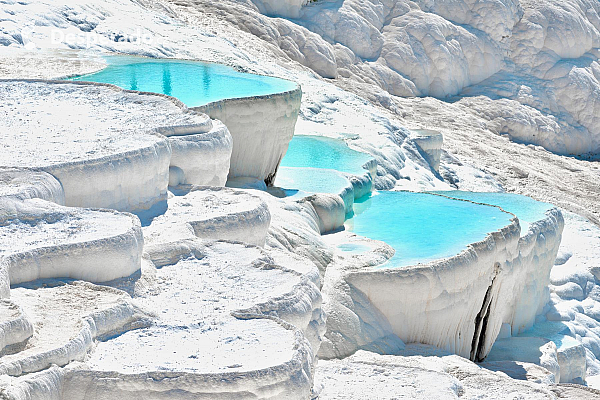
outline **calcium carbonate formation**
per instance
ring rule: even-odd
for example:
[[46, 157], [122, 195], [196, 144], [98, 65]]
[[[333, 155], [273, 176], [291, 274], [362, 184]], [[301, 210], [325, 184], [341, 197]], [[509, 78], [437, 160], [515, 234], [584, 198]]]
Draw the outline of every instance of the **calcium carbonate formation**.
[[[598, 3], [592, 0], [548, 1], [282, 1], [69, 1], [61, 5], [35, 0], [0, 4], [0, 44], [7, 57], [0, 59], [0, 341], [0, 397], [14, 400], [35, 399], [72, 400], [206, 398], [239, 399], [366, 398], [378, 387], [384, 395], [436, 397], [556, 398], [548, 384], [592, 382], [600, 374], [596, 269], [574, 272], [570, 268], [593, 265], [595, 258], [578, 253], [578, 241], [596, 243], [600, 235], [589, 223], [550, 205], [540, 214], [528, 219], [489, 200], [438, 190], [499, 190], [506, 181], [458, 160], [462, 155], [445, 151], [449, 122], [470, 120], [472, 133], [506, 134], [501, 151], [528, 148], [534, 161], [555, 159], [551, 153], [576, 155], [597, 153], [600, 23]], [[466, 241], [462, 250], [405, 265], [393, 265], [400, 250], [389, 243], [353, 233], [352, 222], [368, 205], [365, 200], [383, 190], [427, 190], [446, 204], [468, 202], [474, 210], [493, 207], [499, 217], [480, 240]], [[59, 80], [104, 68], [102, 59], [83, 50], [91, 48], [105, 52], [222, 62], [243, 71], [292, 80], [287, 90], [188, 107], [175, 97], [168, 84], [155, 93], [126, 90], [110, 84]], [[347, 160], [287, 166], [283, 161], [294, 132], [337, 139], [342, 159], [357, 149], [369, 155], [350, 169], [340, 168]], [[558, 387], [562, 394], [589, 395], [584, 386]], [[539, 175], [513, 167], [515, 179], [532, 180]], [[30, 49], [63, 47], [42, 57]], [[446, 215], [431, 211], [431, 217], [442, 221]], [[438, 235], [457, 235], [459, 226]], [[457, 149], [455, 135], [447, 146]], [[390, 212], [402, 213], [403, 203]]]

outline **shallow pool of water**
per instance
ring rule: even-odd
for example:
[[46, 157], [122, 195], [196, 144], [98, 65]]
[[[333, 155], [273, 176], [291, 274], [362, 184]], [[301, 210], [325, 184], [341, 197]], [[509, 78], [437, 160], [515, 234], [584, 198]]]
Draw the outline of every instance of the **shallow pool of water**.
[[280, 93], [294, 89], [297, 85], [293, 82], [277, 78], [238, 72], [230, 67], [218, 64], [193, 61], [143, 58], [126, 56], [107, 56], [106, 60], [108, 64], [106, 68], [98, 72], [72, 78], [68, 80], [81, 81], [87, 81], [112, 84], [128, 90], [135, 90], [169, 95], [177, 98], [189, 107], [194, 107], [229, 98], [239, 98]]
[[545, 218], [545, 212], [555, 207], [551, 204], [537, 201], [529, 197], [510, 193], [493, 193], [475, 192], [453, 191], [444, 191], [439, 193], [451, 197], [470, 200], [472, 201], [499, 206], [505, 210], [516, 215], [520, 222], [522, 235], [527, 232], [531, 223], [538, 221]]
[[296, 189], [300, 191], [295, 195], [302, 197], [307, 194], [316, 193], [323, 193], [340, 194], [346, 188], [351, 187], [350, 181], [337, 171], [329, 169], [307, 168], [280, 167], [277, 174], [275, 182], [275, 186], [287, 189]]
[[356, 175], [363, 175], [366, 171], [363, 167], [373, 159], [368, 154], [353, 150], [342, 140], [308, 135], [295, 135], [289, 145], [288, 150], [285, 156], [282, 160], [281, 165], [287, 167], [307, 167], [327, 169], [332, 169]]
[[495, 207], [474, 204], [425, 193], [397, 192], [380, 191], [375, 193], [370, 197], [355, 201], [353, 217], [346, 221], [345, 228], [357, 234], [385, 242], [396, 250], [394, 257], [380, 267], [393, 268], [425, 263], [438, 259], [457, 255], [470, 244], [483, 240], [487, 234], [509, 225], [512, 216]]

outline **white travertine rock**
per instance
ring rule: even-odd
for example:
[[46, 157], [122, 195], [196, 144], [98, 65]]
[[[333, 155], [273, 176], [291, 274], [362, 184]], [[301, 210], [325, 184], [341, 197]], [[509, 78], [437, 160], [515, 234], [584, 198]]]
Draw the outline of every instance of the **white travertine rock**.
[[219, 122], [212, 123], [206, 115], [190, 112], [176, 100], [165, 96], [128, 92], [109, 85], [47, 81], [7, 81], [0, 81], [2, 127], [6, 133], [2, 138], [2, 144], [8, 149], [0, 159], [0, 165], [8, 167], [33, 167], [48, 172], [61, 183], [67, 206], [114, 208], [123, 211], [147, 211], [165, 200], [171, 162], [183, 172], [182, 183], [224, 185], [231, 147], [231, 139], [225, 127]]
[[95, 210], [64, 207], [39, 199], [30, 199], [22, 201], [5, 198], [0, 198], [0, 264], [11, 285], [46, 278], [66, 278], [81, 279], [93, 282], [102, 282], [128, 276], [140, 269], [143, 241], [142, 232], [139, 219], [133, 215], [109, 210]]
[[233, 144], [231, 136], [226, 126], [221, 122], [208, 119], [206, 129], [198, 129], [194, 127], [179, 129], [159, 129], [160, 133], [168, 137], [172, 152], [170, 161], [169, 174], [169, 186], [175, 186], [183, 184], [194, 185], [224, 186], [227, 180]]
[[[484, 364], [505, 361], [514, 361], [525, 362], [539, 365], [545, 368], [552, 374], [550, 377], [553, 383], [561, 383], [561, 368], [556, 346], [553, 342], [537, 337], [510, 337], [503, 339], [498, 339], [494, 344], [492, 350], [486, 358]], [[563, 381], [568, 383], [569, 381]]]
[[12, 353], [25, 346], [27, 341], [34, 333], [34, 328], [31, 321], [24, 313], [22, 309], [13, 301], [4, 299], [0, 301], [0, 354]]
[[[356, 55], [350, 51], [348, 47], [338, 44], [331, 45], [303, 27], [298, 26], [289, 21], [279, 20], [276, 25], [285, 26], [286, 31], [289, 30], [293, 33], [282, 37], [279, 29], [273, 29], [273, 25], [270, 25], [270, 19], [265, 18], [258, 21], [265, 22], [256, 24], [256, 31], [268, 32], [274, 39], [266, 44], [254, 44], [251, 40], [246, 43], [253, 43], [249, 47], [257, 46], [259, 52], [266, 49], [271, 50], [269, 46], [273, 43], [278, 44], [282, 44], [282, 48], [286, 45], [290, 53], [297, 51], [298, 60], [302, 60], [304, 49], [300, 45], [304, 39], [310, 37], [309, 47], [318, 60], [327, 60], [328, 64], [328, 68], [331, 68], [331, 61], [339, 60], [341, 55], [345, 56], [344, 61], [339, 64], [344, 66], [338, 70], [346, 72], [348, 77], [361, 79], [361, 82], [367, 81], [384, 87], [392, 93], [406, 95], [414, 95], [419, 93], [413, 82], [402, 76], [388, 67], [370, 61], [366, 62], [357, 59]], [[268, 239], [269, 244], [276, 246], [301, 251], [306, 254], [311, 255], [315, 262], [326, 264], [327, 254], [327, 248], [318, 246], [321, 239], [311, 225], [310, 236], [303, 231], [308, 225], [315, 224], [314, 211], [307, 205], [302, 205], [294, 204], [285, 206], [282, 202], [276, 206], [282, 208], [287, 207], [287, 211], [278, 216], [272, 217], [276, 220], [276, 224], [270, 228], [270, 233]], [[129, 13], [121, 12], [129, 6], [122, 2], [109, 0], [102, 3], [98, 2], [97, 8], [87, 9], [80, 4], [72, 5], [76, 2], [68, 2], [70, 8], [67, 13], [62, 13], [63, 8], [52, 5], [46, 5], [44, 6], [54, 12], [46, 12], [46, 8], [34, 16], [36, 20], [45, 21], [48, 29], [55, 29], [58, 27], [65, 27], [76, 28], [80, 25], [85, 27], [88, 26], [94, 28], [94, 18], [99, 17], [97, 22], [99, 27], [98, 32], [102, 34], [110, 33], [111, 26], [123, 26], [129, 29], [136, 24], [131, 23], [135, 18], [128, 18], [132, 15], [138, 15], [129, 11]], [[247, 67], [245, 53], [239, 52], [235, 50], [230, 53], [225, 52], [216, 56], [217, 51], [210, 51], [202, 53], [205, 48], [200, 44], [213, 39], [201, 38], [206, 30], [197, 29], [200, 32], [197, 36], [189, 35], [189, 41], [181, 45], [174, 42], [178, 39], [186, 37], [183, 33], [181, 36], [176, 36], [177, 39], [169, 40], [163, 45], [132, 45], [134, 44], [109, 43], [103, 42], [97, 47], [112, 49], [117, 49], [121, 51], [144, 52], [151, 54], [163, 56], [177, 56], [188, 57], [193, 54], [196, 57], [204, 54], [208, 57], [220, 57], [228, 62], [239, 63]], [[445, 119], [450, 120], [456, 116], [456, 124], [450, 124], [456, 129], [460, 129], [462, 124], [466, 118], [454, 115], [459, 113], [455, 110], [467, 111], [469, 107], [452, 107], [452, 105], [445, 105], [432, 99], [424, 99], [420, 102], [421, 98], [409, 101], [405, 100], [398, 107], [399, 115], [404, 116], [414, 114], [413, 121], [417, 118], [422, 117], [426, 114], [430, 114], [434, 115], [425, 126], [436, 128], [435, 123], [447, 124]], [[402, 141], [398, 140], [386, 147], [377, 145], [372, 147], [377, 153], [378, 158], [386, 161], [385, 168], [380, 168], [381, 174], [379, 178], [379, 182], [387, 183], [392, 186], [399, 179], [407, 180], [407, 178], [420, 182], [424, 180], [423, 175], [417, 175], [411, 171], [400, 172], [404, 161], [408, 164], [414, 159], [406, 149], [405, 147], [400, 148]], [[497, 14], [493, 14], [499, 18], [490, 18], [486, 20], [488, 25], [478, 22], [474, 22], [476, 18], [471, 19], [467, 24], [471, 24], [478, 30], [486, 33], [492, 40], [496, 40], [495, 35], [499, 34], [504, 28], [503, 26], [510, 26], [511, 17], [509, 13], [505, 15]], [[340, 119], [348, 117], [349, 113], [344, 113], [344, 106], [354, 105], [357, 103], [351, 103], [348, 97], [342, 97], [327, 99], [315, 99], [316, 95], [312, 94], [313, 99], [309, 104], [311, 108], [321, 106], [325, 109], [340, 114]], [[547, 120], [557, 119], [551, 115], [545, 114], [532, 106], [526, 106], [537, 112], [533, 117], [524, 121], [514, 121], [520, 118], [522, 114], [510, 121], [511, 109], [504, 110], [504, 118], [517, 126], [530, 126], [533, 132], [536, 132], [536, 118], [544, 122], [544, 127], [548, 126]], [[162, 19], [159, 27], [157, 23], [151, 27], [155, 28], [160, 27], [155, 32], [160, 32], [157, 37], [166, 32], [173, 35], [177, 30], [183, 30], [186, 34], [191, 32], [186, 26], [176, 25], [175, 29], [169, 26], [171, 14], [171, 9], [163, 14], [169, 16]], [[6, 6], [7, 9], [17, 8], [17, 12], [10, 18], [18, 21], [22, 21], [22, 15], [31, 15], [29, 10], [34, 6], [42, 4], [35, 1], [30, 3], [18, 2]], [[548, 101], [546, 97], [532, 96], [525, 90], [521, 92], [518, 100], [510, 100], [516, 102], [530, 102], [536, 106], [542, 105], [544, 107], [550, 105], [553, 107], [552, 101]], [[569, 75], [573, 75], [578, 78], [590, 78], [594, 76], [595, 67], [591, 61], [591, 68], [576, 68], [573, 73], [569, 72]], [[480, 129], [481, 130], [490, 131], [485, 126], [488, 122], [483, 118], [477, 116], [473, 116], [473, 125], [465, 124], [467, 131]], [[497, 2], [492, 5], [492, 2], [482, 1], [480, 2], [475, 2], [475, 5], [492, 9], [495, 7], [500, 7], [504, 4], [512, 10], [514, 3], [504, 2]], [[441, 1], [433, 4], [438, 3], [440, 8], [432, 11], [457, 24], [462, 24], [466, 23], [451, 18], [459, 18], [459, 16], [451, 17], [443, 14], [442, 8], [450, 3]], [[362, 142], [368, 142], [377, 134], [369, 136], [372, 126], [377, 126], [376, 121], [370, 121], [372, 124], [365, 124], [362, 128], [365, 131], [369, 130], [365, 135]], [[392, 118], [388, 119], [381, 114], [369, 114], [371, 111], [365, 115], [373, 115], [380, 125], [386, 124], [393, 125]], [[314, 85], [316, 86], [322, 83], [324, 97], [329, 96], [333, 91], [325, 82], [320, 82]], [[325, 57], [325, 53], [320, 54], [321, 49], [325, 49], [329, 50], [336, 47], [336, 55], [332, 58]], [[395, 104], [395, 100], [390, 97], [377, 93], [381, 100], [381, 105], [388, 101], [388, 104]], [[4, 35], [0, 34], [0, 40], [7, 39], [14, 45], [18, 46], [19, 44], [16, 38], [9, 35]], [[148, 16], [152, 13], [144, 9], [145, 13], [140, 13], [140, 20], [144, 23], [150, 23]], [[214, 23], [215, 25], [210, 27], [216, 30], [222, 26], [215, 23], [216, 20], [206, 12], [206, 18], [210, 24]], [[356, 123], [350, 123], [347, 125], [342, 125], [354, 133], [361, 128]], [[379, 4], [373, 0], [363, 2], [353, 2], [360, 6], [367, 4], [362, 8], [369, 9], [371, 4]], [[399, 15], [404, 2], [396, 2], [396, 10], [391, 11]], [[231, 31], [226, 31], [222, 34], [233, 40], [240, 49], [240, 41], [237, 41], [237, 35], [234, 39], [228, 35]], [[591, 85], [591, 95], [584, 95], [591, 105], [593, 102], [593, 85]], [[467, 26], [464, 28], [476, 36], [483, 34], [470, 29], [472, 28]], [[587, 9], [588, 16], [593, 15], [594, 2]], [[559, 71], [562, 74], [564, 70], [574, 70], [569, 67], [568, 59], [565, 68], [561, 67]], [[594, 311], [590, 305], [586, 303], [585, 308], [592, 316]], [[107, 4], [110, 6], [115, 6], [115, 10], [111, 13], [104, 11], [108, 8]], [[414, 103], [423, 107], [420, 111], [418, 107], [413, 108], [409, 105], [414, 101]], [[461, 136], [456, 135], [452, 140], [458, 143], [460, 149], [460, 141], [456, 139]], [[589, 114], [594, 116], [594, 108], [589, 106]], [[419, 11], [413, 3], [409, 6], [415, 11]], [[525, 140], [533, 140], [531, 136], [523, 135]], [[365, 85], [365, 95], [368, 97], [369, 88]], [[3, 28], [11, 24], [16, 25], [11, 21], [7, 21]], [[396, 132], [395, 133], [399, 139], [403, 132]], [[223, 12], [227, 12], [228, 4], [223, 7]], [[137, 4], [129, 8], [139, 7], [135, 10], [142, 10]], [[364, 106], [366, 108], [372, 107], [365, 101]], [[281, 58], [283, 63], [289, 63], [289, 60]], [[500, 47], [502, 51], [506, 51], [503, 43]], [[552, 6], [561, 7], [561, 5], [555, 2]], [[375, 21], [376, 19], [364, 17], [369, 21]], [[528, 7], [529, 5], [537, 2], [531, 2], [523, 5]], [[583, 104], [583, 100], [578, 100], [576, 104]], [[331, 122], [331, 119], [323, 118], [323, 121]], [[585, 148], [589, 142], [584, 142], [582, 148]], [[293, 35], [297, 35], [292, 41], [289, 37]], [[566, 315], [574, 316], [574, 313], [563, 313]], [[326, 122], [324, 129], [330, 129]], [[571, 124], [577, 124], [576, 120], [568, 123]], [[475, 14], [474, 10], [470, 9], [469, 13]], [[281, 53], [277, 53], [276, 57], [282, 57]], [[592, 345], [588, 345], [587, 349], [593, 349]], [[587, 79], [588, 82], [593, 83], [593, 79]], [[588, 294], [588, 289], [584, 287], [586, 295]], [[450, 43], [453, 44], [452, 38], [448, 38]], [[422, 9], [426, 7], [420, 3], [419, 4]], [[571, 2], [568, 3], [565, 8], [570, 7]], [[501, 26], [501, 30], [492, 26], [497, 26]], [[477, 135], [477, 139], [481, 139], [482, 135]], [[567, 93], [566, 98], [570, 97], [571, 93]], [[584, 87], [590, 88], [590, 86], [586, 83]], [[316, 68], [314, 69], [319, 73], [323, 73]], [[204, 3], [195, 1], [194, 3], [200, 4]], [[295, 214], [302, 214], [302, 218]], [[594, 49], [589, 52], [593, 55]], [[386, 12], [388, 8], [382, 7]], [[490, 11], [485, 11], [489, 16]], [[308, 112], [308, 107], [303, 111]], [[560, 114], [561, 118], [566, 114]], [[173, 2], [169, 5], [174, 7]], [[384, 2], [387, 4], [393, 3], [391, 2]], [[193, 42], [194, 46], [188, 44]], [[462, 137], [469, 139], [466, 135]], [[203, 11], [202, 6], [198, 7]], [[470, 7], [473, 2], [469, 2]], [[572, 46], [577, 49], [577, 45]], [[238, 55], [243, 53], [243, 57]], [[440, 111], [439, 116], [436, 111]], [[288, 221], [283, 221], [286, 217]], [[279, 50], [273, 50], [274, 53]], [[309, 65], [308, 62], [303, 65]], [[294, 68], [303, 68], [297, 66]], [[515, 129], [517, 135], [519, 132]], [[373, 25], [378, 28], [377, 24]], [[586, 79], [581, 82], [585, 83]], [[588, 339], [592, 338], [591, 334]], [[510, 42], [509, 38], [506, 42]], [[255, 68], [263, 68], [262, 66]], [[581, 69], [581, 73], [577, 71]], [[467, 118], [471, 118], [470, 114]], [[321, 268], [323, 264], [319, 264]], [[347, 0], [346, 3], [351, 3]], [[33, 3], [33, 6], [28, 5]], [[483, 19], [486, 19], [484, 14]], [[360, 114], [357, 110], [357, 115]], [[454, 148], [457, 148], [455, 143]], [[581, 321], [582, 324], [586, 321]], [[494, 144], [498, 143], [494, 141]], [[364, 128], [369, 127], [369, 129]]]
[[413, 130], [413, 136], [411, 137], [412, 141], [416, 143], [419, 148], [426, 154], [426, 158], [432, 169], [439, 172], [443, 141], [443, 135], [439, 132], [431, 130]]
[[[323, 77], [351, 79], [358, 85], [373, 84], [396, 96], [432, 96], [440, 98], [456, 95], [463, 97], [482, 95], [492, 100], [510, 100], [533, 110], [527, 111], [506, 102], [491, 106], [491, 114], [504, 113], [505, 124], [510, 126], [509, 135], [517, 141], [540, 145], [558, 154], [583, 155], [600, 152], [600, 140], [597, 133], [600, 129], [598, 93], [600, 89], [600, 7], [595, 0], [541, 1], [520, 2], [515, 0], [420, 0], [413, 2], [402, 0], [346, 0], [338, 2], [320, 1], [306, 6], [290, 21], [256, 15], [256, 7], [229, 7], [229, 21], [276, 46], [288, 57], [310, 67]], [[316, 54], [310, 58], [334, 64], [324, 72], [321, 64], [307, 62], [301, 48], [309, 36]], [[560, 128], [547, 127], [540, 132], [527, 128], [531, 120], [526, 114], [536, 112], [535, 118], [549, 121], [556, 120]], [[394, 110], [396, 103], [386, 99], [381, 104]], [[517, 108], [519, 116], [511, 116]], [[227, 14], [223, 5], [220, 12]]]
[[44, 172], [25, 169], [13, 168], [0, 168], [0, 198], [5, 197], [13, 198], [23, 200], [37, 198], [49, 201], [63, 206], [65, 202], [64, 192], [60, 183], [51, 175]]
[[[444, 352], [429, 346], [411, 344], [397, 355], [381, 355], [365, 351], [359, 351], [353, 355], [342, 360], [320, 361], [317, 367], [317, 386], [323, 387], [318, 398], [324, 400], [343, 399], [358, 400], [372, 397], [376, 384], [377, 396], [388, 399], [400, 397], [426, 399], [489, 398], [508, 398], [521, 397], [527, 399], [553, 399], [557, 397], [553, 391], [537, 382], [526, 381], [523, 375], [536, 368], [541, 375], [546, 371], [534, 365], [523, 363], [513, 363], [516, 374], [492, 368], [486, 369], [461, 357]], [[593, 391], [587, 392], [583, 389], [572, 388], [573, 392], [566, 392], [571, 388], [566, 386], [564, 396], [576, 398], [592, 395]], [[511, 375], [518, 375], [514, 380]]]
[[303, 5], [311, 0], [253, 0], [253, 1], [261, 12], [270, 15], [280, 16], [290, 18], [296, 18], [300, 15], [300, 11]]
[[[398, 268], [377, 268], [353, 267], [351, 262], [332, 278], [338, 282], [325, 292], [328, 297], [341, 299], [328, 325], [342, 327], [355, 318], [360, 324], [373, 320], [373, 315], [379, 313], [388, 321], [392, 332], [406, 343], [417, 342], [430, 344], [474, 360], [483, 360], [490, 350], [504, 322], [510, 324], [515, 335], [532, 326], [536, 316], [541, 313], [549, 298], [548, 286], [550, 271], [557, 253], [564, 224], [561, 212], [555, 209], [546, 213], [546, 218], [531, 225], [528, 231], [522, 237], [516, 217], [509, 226], [488, 235], [484, 241], [474, 244], [457, 256], [423, 265]], [[327, 358], [345, 356], [357, 350], [360, 339], [352, 335], [361, 335], [361, 329], [341, 335], [329, 330], [326, 335], [328, 344], [323, 346], [319, 355]], [[352, 302], [347, 301], [348, 289], [352, 294]], [[378, 313], [368, 312], [371, 305]]]
[[310, 204], [314, 209], [318, 217], [319, 230], [321, 234], [334, 231], [342, 227], [346, 219], [346, 207], [342, 197], [335, 194], [319, 193], [312, 194], [300, 200], [300, 202], [305, 202]]
[[[285, 199], [280, 199], [268, 193], [258, 191], [254, 193], [267, 203], [271, 212], [271, 222], [266, 241], [265, 248], [290, 252], [305, 258], [317, 266], [322, 280], [328, 266], [331, 262], [332, 252], [324, 242], [320, 232], [319, 217], [314, 207], [308, 203]], [[340, 210], [343, 205], [339, 204]]]
[[280, 162], [287, 150], [289, 142], [293, 136], [302, 98], [302, 90], [298, 87], [293, 91], [269, 95], [236, 99], [228, 99], [215, 102], [193, 109], [207, 114], [212, 118], [222, 121], [227, 127], [233, 139], [233, 145], [229, 173], [229, 178], [249, 177], [261, 179], [269, 186], [273, 183]]
[[18, 376], [43, 370], [54, 364], [63, 366], [74, 360], [83, 360], [98, 338], [147, 325], [148, 321], [147, 316], [140, 312], [131, 302], [130, 298], [125, 292], [84, 282], [75, 282], [71, 284], [58, 284], [54, 287], [16, 288], [12, 289], [12, 301], [20, 305], [36, 327], [25, 349], [14, 354], [4, 355], [0, 361], [0, 371], [3, 375]]
[[494, 40], [498, 42], [504, 41], [511, 36], [513, 28], [519, 21], [523, 14], [522, 7], [519, 0], [488, 0], [484, 1], [472, 0], [417, 0], [416, 2], [423, 11], [430, 13], [436, 14], [458, 25], [468, 25], [479, 30], [484, 32]]
[[[182, 261], [191, 256], [200, 261], [206, 261], [224, 281], [218, 280], [222, 284], [230, 279], [233, 286], [245, 283], [235, 276], [235, 271], [245, 271], [249, 282], [255, 279], [263, 279], [265, 285], [276, 285], [278, 281], [280, 286], [269, 291], [262, 290], [258, 287], [248, 288], [246, 295], [239, 295], [234, 298], [228, 295], [222, 300], [226, 308], [238, 303], [233, 313], [242, 316], [248, 314], [275, 316], [293, 325], [303, 331], [309, 340], [313, 349], [318, 349], [324, 329], [325, 315], [321, 311], [320, 277], [317, 267], [302, 256], [277, 249], [262, 249], [255, 246], [229, 242], [215, 242], [192, 239], [148, 247], [148, 255], [155, 265], [160, 268], [164, 265], [173, 265], [182, 262], [181, 267], [202, 268], [198, 265], [189, 265]], [[235, 270], [229, 265], [231, 260], [238, 260], [239, 270]], [[198, 272], [201, 276], [197, 278], [189, 275], [189, 279], [201, 279], [206, 272], [201, 268]], [[259, 271], [274, 269], [272, 274]], [[188, 269], [184, 275], [193, 273], [194, 269]], [[182, 318], [177, 314], [171, 318]], [[251, 303], [250, 297], [257, 301]]]
[[[253, 398], [268, 399], [290, 396], [294, 398], [307, 398], [311, 391], [314, 356], [312, 346], [318, 347], [324, 326], [318, 272], [315, 266], [307, 267], [303, 259], [275, 251], [273, 257], [258, 247], [224, 242], [205, 242], [195, 239], [178, 241], [152, 250], [148, 255], [158, 268], [155, 272], [160, 288], [148, 287], [135, 293], [135, 302], [158, 318], [152, 326], [111, 337], [98, 345], [86, 362], [87, 366], [74, 371], [62, 380], [63, 399], [104, 399], [111, 398], [133, 399], [142, 396], [159, 399], [172, 397], [171, 389], [184, 396], [218, 396], [225, 399]], [[309, 343], [302, 332], [317, 342]], [[279, 265], [281, 260], [294, 269]], [[123, 384], [116, 384], [108, 378], [114, 378]]]
[[227, 188], [194, 186], [189, 191], [185, 189], [180, 195], [169, 197], [167, 211], [162, 215], [153, 219], [150, 225], [144, 228], [144, 236], [147, 247], [197, 237], [207, 239], [239, 241], [259, 246], [264, 245], [271, 218], [268, 206], [263, 200], [245, 191]]
[[[0, 161], [3, 166], [14, 167], [37, 167], [55, 176], [64, 188], [66, 206], [104, 207], [129, 211], [148, 208], [166, 196], [166, 188], [171, 150], [166, 137], [150, 132], [164, 123], [197, 119], [200, 117], [183, 114], [180, 108], [173, 104], [163, 114], [156, 114], [155, 106], [161, 103], [168, 107], [170, 102], [164, 98], [128, 93], [114, 87], [52, 82], [0, 81], [0, 96], [3, 100], [1, 110], [3, 131], [2, 144], [9, 147]], [[19, 152], [11, 152], [12, 147], [19, 145]], [[135, 100], [147, 100], [146, 104], [140, 103]], [[136, 175], [141, 179], [130, 179]]]

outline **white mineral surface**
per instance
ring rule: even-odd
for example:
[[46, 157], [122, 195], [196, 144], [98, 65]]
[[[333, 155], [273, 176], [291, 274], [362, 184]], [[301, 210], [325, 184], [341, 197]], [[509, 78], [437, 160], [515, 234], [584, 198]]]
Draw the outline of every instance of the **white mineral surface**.
[[261, 246], [264, 245], [271, 218], [268, 207], [261, 199], [243, 191], [225, 188], [203, 187], [192, 187], [191, 190], [183, 188], [181, 193], [168, 199], [168, 210], [162, 215], [152, 220], [151, 224], [143, 229], [145, 242], [148, 246], [197, 237], [208, 239], [223, 239], [240, 241]]
[[[94, 400], [98, 399], [247, 398], [424, 398], [597, 398], [600, 385], [600, 277], [596, 268], [600, 257], [600, 217], [597, 154], [600, 149], [600, 4], [597, 0], [537, 1], [272, 0], [66, 0], [0, 1], [0, 77], [0, 166], [0, 276], [1, 318], [0, 396], [10, 399]], [[410, 271], [382, 274], [375, 267], [394, 255], [389, 245], [345, 232], [321, 235], [341, 227], [349, 203], [334, 193], [282, 198], [255, 181], [271, 176], [286, 148], [297, 111], [296, 132], [344, 139], [352, 148], [369, 153], [378, 164], [371, 172], [374, 189], [506, 191], [520, 193], [561, 206], [564, 222], [556, 211], [524, 233], [514, 225], [457, 258]], [[173, 99], [102, 86], [37, 82], [13, 79], [52, 79], [95, 71], [103, 67], [99, 53], [118, 53], [222, 62], [239, 70], [288, 78], [302, 86], [302, 106], [270, 131], [258, 125], [273, 117], [244, 102], [247, 127], [233, 118], [231, 136], [223, 123], [190, 112]], [[415, 140], [419, 129], [441, 132], [443, 145]], [[154, 215], [140, 214], [145, 227], [130, 213], [72, 207], [101, 207], [124, 211], [154, 210]], [[188, 193], [190, 185], [224, 186], [229, 174], [233, 185], [255, 189], [196, 188]], [[473, 342], [478, 355], [491, 354], [480, 366], [460, 356], [472, 358]], [[236, 153], [234, 132], [247, 135]], [[68, 280], [111, 281], [106, 287]], [[455, 355], [413, 341], [427, 342], [459, 354]]]

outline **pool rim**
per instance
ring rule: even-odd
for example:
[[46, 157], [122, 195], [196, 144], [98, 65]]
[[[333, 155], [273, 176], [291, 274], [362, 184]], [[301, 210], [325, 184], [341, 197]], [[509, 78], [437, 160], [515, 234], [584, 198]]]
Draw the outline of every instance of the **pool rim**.
[[[515, 229], [519, 229], [519, 235], [518, 242], [525, 242], [537, 235], [540, 229], [539, 225], [550, 223], [554, 220], [563, 220], [562, 212], [559, 207], [555, 206], [545, 211], [545, 218], [530, 223], [528, 231], [522, 234], [520, 221], [516, 215], [506, 210], [499, 206], [485, 203], [480, 203], [466, 199], [460, 199], [438, 193], [426, 192], [421, 192], [406, 190], [386, 191], [388, 192], [401, 192], [425, 194], [447, 198], [447, 199], [467, 202], [479, 205], [498, 208], [499, 210], [512, 216], [509, 224], [494, 231], [486, 233], [485, 237], [479, 241], [467, 244], [463, 250], [456, 254], [451, 256], [437, 258], [428, 262], [409, 265], [398, 267], [383, 267], [393, 256], [389, 259], [379, 264], [366, 267], [357, 267], [349, 266], [346, 272], [349, 275], [375, 274], [406, 273], [417, 273], [421, 271], [447, 267], [452, 263], [460, 262], [461, 259], [466, 258], [471, 250], [477, 251], [480, 248], [485, 248], [487, 242], [494, 241], [498, 235], [506, 237], [510, 235]], [[371, 240], [376, 240], [363, 235], [359, 235], [351, 231], [347, 231], [360, 237], [364, 237]], [[386, 242], [382, 242], [393, 248], [393, 247]]]
[[161, 58], [142, 55], [119, 53], [113, 53], [111, 54], [99, 54], [104, 59], [111, 57], [135, 58], [158, 61], [165, 60], [171, 62], [196, 63], [204, 63], [218, 65], [230, 68], [239, 73], [271, 78], [278, 79], [294, 84], [293, 88], [288, 90], [261, 95], [240, 97], [229, 97], [224, 99], [218, 100], [195, 106], [188, 106], [176, 97], [167, 95], [161, 93], [124, 89], [117, 85], [90, 81], [80, 81], [70, 80], [73, 78], [83, 77], [99, 73], [107, 68], [111, 65], [107, 63], [99, 69], [93, 72], [88, 72], [84, 74], [71, 74], [54, 78], [53, 80], [72, 82], [77, 82], [96, 83], [115, 86], [120, 89], [132, 92], [138, 92], [144, 94], [154, 94], [173, 98], [190, 110], [199, 111], [204, 113], [208, 113], [199, 109], [209, 106], [217, 106], [218, 103], [229, 101], [252, 100], [268, 99], [274, 96], [281, 96], [290, 95], [299, 91], [302, 93], [302, 88], [299, 83], [286, 78], [252, 72], [239, 71], [235, 66], [213, 61], [208, 61], [197, 59], [167, 57]]

